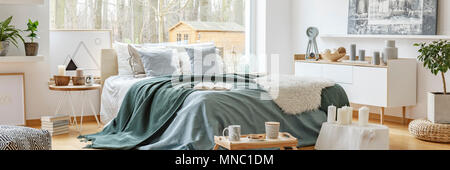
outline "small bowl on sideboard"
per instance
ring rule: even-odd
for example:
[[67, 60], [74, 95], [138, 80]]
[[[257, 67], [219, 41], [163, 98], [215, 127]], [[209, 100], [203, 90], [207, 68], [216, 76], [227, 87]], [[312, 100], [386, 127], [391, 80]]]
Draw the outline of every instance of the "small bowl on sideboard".
[[322, 54], [322, 58], [325, 60], [326, 60], [333, 62], [337, 62], [338, 61], [346, 55], [346, 49], [342, 47], [337, 50], [333, 52], [330, 51], [332, 50], [325, 50], [324, 54], [323, 52]]
[[55, 74], [54, 78], [56, 87], [57, 86], [68, 86], [70, 82], [70, 76], [56, 76]]

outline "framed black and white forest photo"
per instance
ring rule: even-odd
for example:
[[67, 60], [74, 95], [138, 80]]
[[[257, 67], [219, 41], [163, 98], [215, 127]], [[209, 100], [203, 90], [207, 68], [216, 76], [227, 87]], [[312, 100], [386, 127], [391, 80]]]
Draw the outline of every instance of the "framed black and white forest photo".
[[348, 34], [374, 34], [397, 35], [436, 35], [437, 31], [437, 16], [438, 0], [349, 0]]

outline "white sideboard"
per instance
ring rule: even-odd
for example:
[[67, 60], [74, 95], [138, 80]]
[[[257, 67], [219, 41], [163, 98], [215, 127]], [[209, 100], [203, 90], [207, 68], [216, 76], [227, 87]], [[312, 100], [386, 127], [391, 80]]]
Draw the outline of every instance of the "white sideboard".
[[325, 78], [333, 80], [344, 88], [351, 103], [380, 107], [381, 122], [383, 125], [383, 119], [385, 108], [394, 107], [403, 107], [403, 120], [405, 124], [405, 118], [406, 106], [412, 106], [416, 105], [417, 67], [417, 61], [414, 59], [400, 59], [396, 60], [389, 60], [387, 66], [383, 66], [366, 64], [346, 63], [338, 62], [316, 61], [296, 60], [295, 67], [295, 75], [300, 76]]

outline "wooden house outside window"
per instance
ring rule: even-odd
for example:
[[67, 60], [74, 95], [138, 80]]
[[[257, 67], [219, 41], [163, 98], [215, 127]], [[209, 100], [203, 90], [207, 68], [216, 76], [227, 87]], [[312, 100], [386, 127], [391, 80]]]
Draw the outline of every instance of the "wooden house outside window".
[[[213, 42], [223, 55], [224, 62], [229, 65], [236, 65], [236, 64], [241, 56], [244, 56], [245, 50], [245, 27], [236, 23], [226, 22], [197, 22], [181, 21], [169, 29], [169, 42], [182, 42], [187, 44], [204, 43], [208, 43]], [[178, 40], [182, 38], [184, 40]]]

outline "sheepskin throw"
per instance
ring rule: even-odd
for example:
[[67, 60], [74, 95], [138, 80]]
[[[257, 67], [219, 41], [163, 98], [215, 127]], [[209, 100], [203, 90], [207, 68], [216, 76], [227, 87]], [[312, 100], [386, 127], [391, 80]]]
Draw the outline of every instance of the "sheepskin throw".
[[319, 108], [321, 103], [321, 93], [324, 88], [330, 87], [335, 85], [334, 81], [319, 78], [301, 77], [290, 75], [270, 75], [272, 76], [267, 76], [256, 79], [256, 82], [266, 90], [274, 101], [285, 113], [290, 114], [300, 114], [306, 111], [314, 110]]

